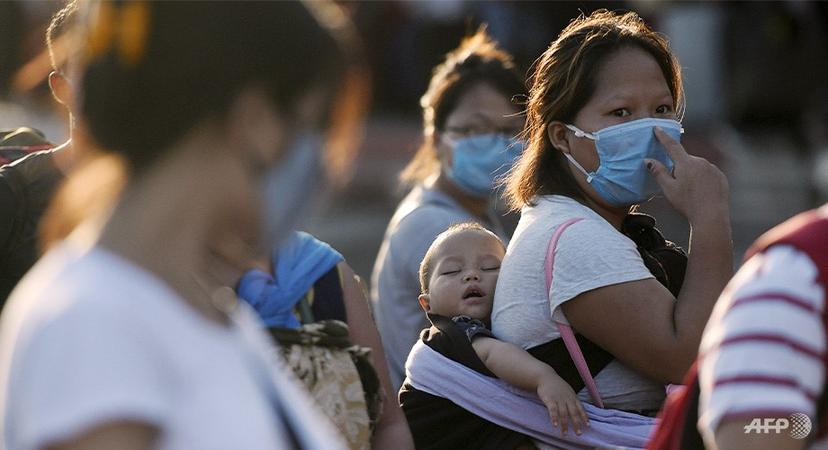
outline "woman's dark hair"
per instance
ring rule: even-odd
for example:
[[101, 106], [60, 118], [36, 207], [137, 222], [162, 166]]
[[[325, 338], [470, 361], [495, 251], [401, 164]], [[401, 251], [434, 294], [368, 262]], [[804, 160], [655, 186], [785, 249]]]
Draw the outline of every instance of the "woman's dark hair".
[[665, 38], [648, 27], [635, 12], [620, 13], [598, 10], [587, 17], [582, 15], [572, 21], [536, 62], [530, 84], [526, 130], [528, 146], [506, 180], [506, 195], [512, 208], [518, 209], [532, 202], [534, 196], [557, 194], [585, 201], [586, 196], [572, 175], [562, 152], [554, 148], [548, 138], [547, 127], [551, 121], [571, 122], [595, 91], [595, 81], [603, 62], [620, 49], [633, 47], [648, 52], [659, 65], [670, 90], [675, 108], [680, 117], [684, 109], [684, 98], [680, 67]]
[[167, 147], [209, 116], [220, 116], [243, 89], [252, 85], [261, 86], [270, 94], [277, 108], [289, 115], [302, 95], [316, 87], [323, 87], [331, 95], [345, 77], [344, 72], [352, 52], [347, 40], [353, 36], [339, 7], [327, 2], [271, 1], [253, 2], [237, 1], [183, 2], [102, 1], [90, 7], [84, 57], [82, 115], [96, 144], [121, 155], [132, 172], [139, 171], [158, 159]]
[[482, 82], [491, 86], [508, 98], [524, 92], [523, 79], [515, 67], [511, 55], [499, 48], [496, 42], [490, 38], [482, 26], [476, 33], [465, 38], [458, 47], [446, 55], [444, 62], [435, 67], [428, 89], [422, 97], [420, 103], [423, 111], [424, 141], [411, 161], [400, 175], [401, 181], [406, 184], [417, 183], [439, 170], [439, 160], [436, 153], [434, 138], [434, 131], [442, 131], [448, 117], [455, 108], [462, 97], [470, 88]]

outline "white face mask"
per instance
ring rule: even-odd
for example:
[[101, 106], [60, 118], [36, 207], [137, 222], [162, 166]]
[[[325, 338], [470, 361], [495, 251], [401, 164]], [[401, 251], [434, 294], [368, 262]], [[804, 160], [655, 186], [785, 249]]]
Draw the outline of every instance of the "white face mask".
[[260, 242], [268, 254], [276, 246], [292, 231], [297, 227], [307, 213], [311, 198], [316, 190], [322, 177], [321, 163], [322, 137], [313, 132], [303, 132], [296, 137], [284, 156], [284, 161], [270, 168], [264, 177], [262, 190], [264, 201], [261, 217], [261, 235]]

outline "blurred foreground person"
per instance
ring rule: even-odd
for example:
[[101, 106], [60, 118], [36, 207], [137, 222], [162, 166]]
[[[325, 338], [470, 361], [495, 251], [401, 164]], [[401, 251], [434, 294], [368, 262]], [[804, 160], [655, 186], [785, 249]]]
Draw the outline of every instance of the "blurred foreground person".
[[79, 87], [82, 119], [93, 141], [77, 143], [111, 152], [75, 172], [62, 193], [82, 195], [115, 171], [122, 171], [126, 181], [115, 201], [106, 208], [95, 202], [87, 206], [97, 213], [82, 221], [67, 239], [53, 245], [14, 290], [0, 324], [0, 407], [3, 443], [7, 449], [217, 449], [342, 448], [342, 442], [329, 422], [312, 408], [310, 399], [281, 368], [271, 365], [272, 346], [253, 310], [237, 300], [230, 289], [258, 248], [270, 248], [288, 232], [297, 209], [307, 198], [308, 190], [296, 188], [300, 182], [318, 179], [323, 132], [341, 128], [340, 101], [350, 97], [340, 89], [351, 59], [347, 20], [328, 2], [128, 2], [92, 2], [82, 11], [84, 52]]
[[826, 393], [826, 295], [828, 291], [828, 204], [819, 209], [800, 214], [773, 229], [758, 239], [747, 255], [748, 259], [723, 292], [704, 332], [697, 365], [688, 376], [688, 389], [682, 394], [671, 398], [663, 414], [662, 423], [650, 448], [663, 449], [785, 449], [826, 448], [828, 441], [828, 397]]
[[69, 54], [69, 36], [66, 32], [75, 20], [77, 5], [76, 1], [71, 0], [52, 19], [46, 34], [46, 41], [53, 70], [49, 76], [49, 85], [55, 99], [69, 110], [69, 141], [55, 147], [31, 129], [21, 128], [3, 138], [0, 146], [6, 148], [9, 143], [25, 144], [25, 148], [38, 150], [0, 169], [0, 308], [14, 287], [35, 262], [38, 256], [38, 226], [57, 188], [72, 164], [74, 157], [72, 139], [75, 129], [75, 102], [69, 79], [75, 68], [77, 54]]

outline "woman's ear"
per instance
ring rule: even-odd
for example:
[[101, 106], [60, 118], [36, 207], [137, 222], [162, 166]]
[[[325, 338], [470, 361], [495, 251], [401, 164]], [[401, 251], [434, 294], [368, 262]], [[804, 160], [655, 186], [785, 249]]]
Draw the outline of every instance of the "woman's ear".
[[563, 122], [557, 121], [552, 121], [547, 126], [547, 136], [553, 147], [566, 154], [570, 154], [569, 135], [570, 137], [569, 130]]
[[241, 151], [255, 153], [249, 156], [252, 161], [260, 161], [264, 164], [268, 164], [279, 157], [278, 152], [282, 146], [286, 126], [281, 115], [264, 90], [258, 87], [247, 87], [234, 100], [226, 116], [225, 126], [230, 142], [234, 142]]
[[441, 132], [434, 129], [429, 136], [426, 136], [426, 139], [431, 139], [431, 143], [436, 155], [442, 166], [450, 167], [452, 164], [452, 159], [453, 155], [451, 147], [446, 143]]
[[420, 294], [418, 298], [419, 303], [421, 307], [426, 313], [430, 312], [429, 298], [429, 294]]

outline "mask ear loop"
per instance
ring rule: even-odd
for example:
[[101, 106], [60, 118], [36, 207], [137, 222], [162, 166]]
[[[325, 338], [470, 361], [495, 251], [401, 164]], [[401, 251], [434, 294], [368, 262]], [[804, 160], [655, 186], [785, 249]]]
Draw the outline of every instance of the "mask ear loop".
[[569, 130], [573, 131], [576, 137], [585, 138], [595, 141], [599, 140], [598, 136], [594, 134], [585, 132], [571, 124], [567, 124], [565, 125]]
[[[595, 141], [599, 140], [597, 136], [591, 133], [587, 133], [571, 124], [566, 124], [565, 126], [574, 133], [576, 137], [582, 138], [586, 138]], [[587, 183], [590, 183], [594, 176], [588, 172], [568, 153], [564, 153], [565, 157], [583, 173], [586, 177]]]
[[586, 177], [587, 184], [588, 182], [589, 184], [594, 177], [593, 176], [593, 175], [587, 172], [570, 154], [566, 153], [564, 153], [565, 157], [583, 173]]
[[441, 133], [440, 138], [453, 149], [455, 148], [457, 144], [456, 140], [449, 137], [444, 133]]

